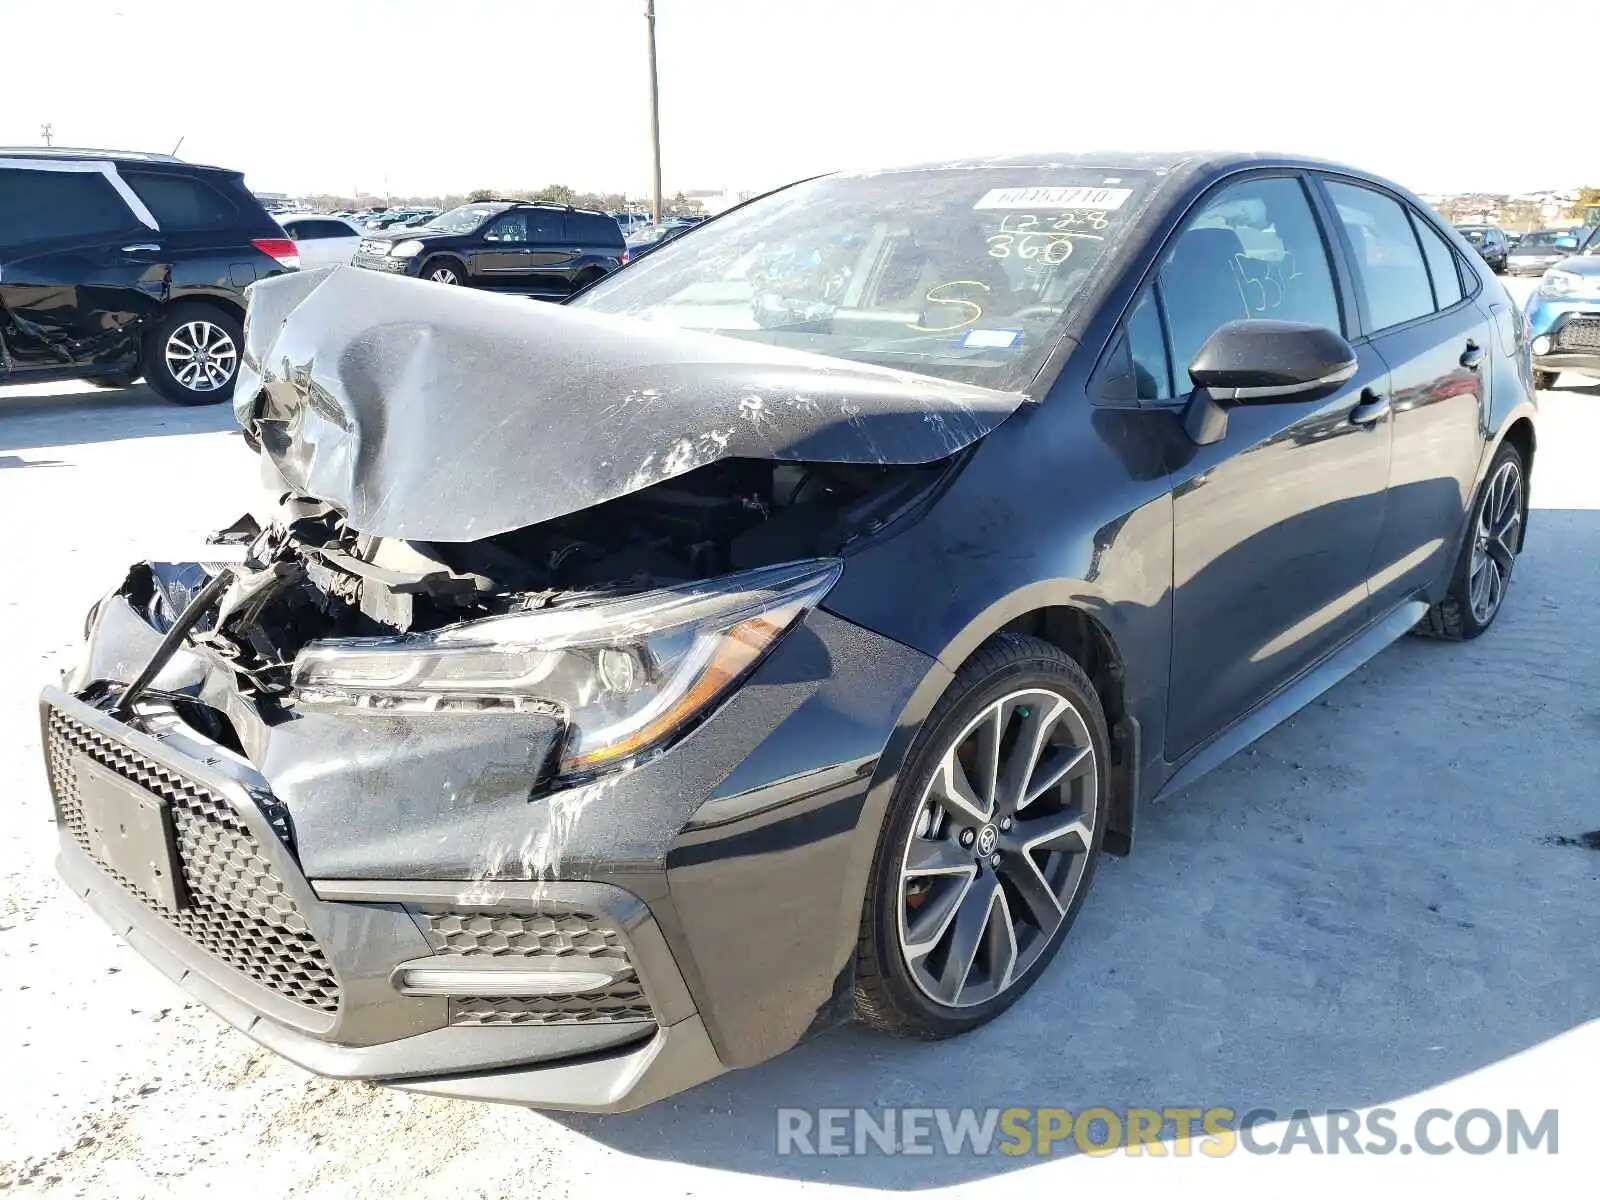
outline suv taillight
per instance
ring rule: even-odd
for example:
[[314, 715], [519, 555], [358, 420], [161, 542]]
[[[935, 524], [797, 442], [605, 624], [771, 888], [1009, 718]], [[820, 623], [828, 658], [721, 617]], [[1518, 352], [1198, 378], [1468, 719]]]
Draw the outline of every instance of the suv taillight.
[[624, 250], [619, 257], [619, 263], [625, 265], [630, 261], [630, 255], [628, 251]]
[[263, 253], [270, 256], [287, 269], [298, 269], [300, 265], [300, 258], [296, 244], [291, 238], [258, 238], [252, 240], [252, 245]]

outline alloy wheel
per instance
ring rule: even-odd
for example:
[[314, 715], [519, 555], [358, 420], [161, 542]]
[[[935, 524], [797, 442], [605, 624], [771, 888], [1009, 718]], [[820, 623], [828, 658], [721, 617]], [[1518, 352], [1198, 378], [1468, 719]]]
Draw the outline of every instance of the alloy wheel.
[[1089, 866], [1097, 809], [1098, 772], [1088, 724], [1070, 700], [1055, 691], [1028, 687], [991, 702], [948, 746], [923, 794], [901, 859], [898, 931], [902, 958], [917, 987], [938, 1004], [965, 1009], [992, 1000], [1024, 975], [1049, 945], [1065, 920]]
[[238, 352], [233, 339], [227, 330], [207, 320], [191, 320], [173, 330], [166, 343], [164, 354], [167, 370], [182, 387], [194, 392], [211, 392], [226, 386], [233, 376], [237, 365]]
[[429, 272], [428, 279], [432, 281], [449, 285], [457, 285], [461, 282], [453, 269], [447, 266], [437, 266]]
[[1473, 619], [1481, 625], [1487, 625], [1502, 603], [1517, 549], [1523, 519], [1522, 476], [1515, 460], [1502, 463], [1487, 485], [1478, 516], [1470, 568], [1468, 596]]

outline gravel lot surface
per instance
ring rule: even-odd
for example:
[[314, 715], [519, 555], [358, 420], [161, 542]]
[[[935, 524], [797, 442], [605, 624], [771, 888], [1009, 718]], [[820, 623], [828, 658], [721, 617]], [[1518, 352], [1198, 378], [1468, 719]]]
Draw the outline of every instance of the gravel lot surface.
[[[891, 1042], [849, 1028], [640, 1113], [612, 1119], [576, 1118], [424, 1098], [316, 1078], [264, 1052], [192, 1002], [124, 946], [53, 878], [54, 833], [40, 760], [35, 694], [73, 651], [86, 607], [136, 558], [173, 556], [258, 501], [253, 466], [226, 410], [170, 408], [141, 387], [110, 393], [65, 384], [0, 390], [0, 797], [0, 1019], [10, 1031], [0, 1092], [0, 1192], [126, 1197], [231, 1194], [349, 1197], [537, 1197], [618, 1193], [766, 1196], [865, 1188], [946, 1189], [990, 1195], [1109, 1184], [1117, 1195], [1191, 1190], [1267, 1195], [1546, 1188], [1545, 1195], [1594, 1195], [1600, 1059], [1600, 856], [1580, 836], [1600, 826], [1600, 636], [1592, 619], [1600, 589], [1600, 388], [1570, 376], [1545, 398], [1529, 545], [1496, 630], [1463, 647], [1407, 639], [1173, 803], [1146, 813], [1133, 858], [1106, 862], [1070, 944], [1037, 988], [1003, 1019], [975, 1035], [942, 1045]], [[777, 1157], [775, 1108], [891, 1104], [1111, 1106], [1393, 1107], [1408, 1115], [1429, 1107], [1560, 1109], [1560, 1154], [1181, 1158]]]

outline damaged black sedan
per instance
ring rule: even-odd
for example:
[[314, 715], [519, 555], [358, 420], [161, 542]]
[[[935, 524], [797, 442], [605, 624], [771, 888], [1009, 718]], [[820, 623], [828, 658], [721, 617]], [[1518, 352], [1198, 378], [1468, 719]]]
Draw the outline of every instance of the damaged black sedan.
[[1486, 265], [1410, 193], [1347, 168], [1260, 156], [1000, 159], [816, 179], [738, 207], [557, 307], [336, 267], [253, 287], [234, 407], [276, 504], [223, 530], [189, 562], [141, 563], [90, 612], [83, 660], [41, 703], [64, 878], [134, 946], [229, 1022], [311, 1070], [439, 1094], [597, 1111], [622, 1111], [766, 1058], [851, 1015], [894, 1035], [951, 1036], [995, 1018], [1042, 977], [1084, 901], [1100, 854], [1130, 852], [1138, 814], [1244, 746], [1410, 629], [1456, 640], [1482, 634], [1499, 614], [1523, 538], [1535, 418], [1523, 322]]

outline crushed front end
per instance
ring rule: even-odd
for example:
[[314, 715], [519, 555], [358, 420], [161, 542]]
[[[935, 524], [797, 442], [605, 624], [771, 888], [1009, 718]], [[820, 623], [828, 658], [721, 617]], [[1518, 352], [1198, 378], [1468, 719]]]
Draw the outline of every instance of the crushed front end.
[[120, 934], [194, 995], [253, 1038], [312, 1070], [441, 1094], [592, 1111], [625, 1110], [780, 1052], [847, 1013], [854, 942], [882, 804], [912, 727], [905, 718], [949, 677], [934, 659], [826, 611], [825, 597], [856, 551], [919, 517], [962, 463], [964, 449], [1014, 410], [1023, 397], [353, 271], [337, 269], [270, 281], [253, 292], [235, 408], [279, 505], [263, 525], [243, 518], [185, 563], [140, 563], [90, 612], [82, 661], [41, 702], [64, 877]]

